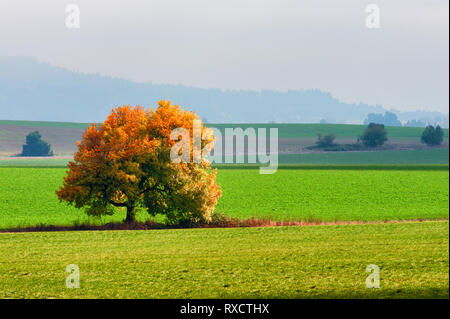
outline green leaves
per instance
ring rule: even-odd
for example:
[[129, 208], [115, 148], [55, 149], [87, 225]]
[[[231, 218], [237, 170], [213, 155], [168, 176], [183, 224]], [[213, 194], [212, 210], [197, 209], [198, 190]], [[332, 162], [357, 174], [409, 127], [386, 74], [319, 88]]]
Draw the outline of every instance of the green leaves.
[[428, 145], [429, 146], [434, 146], [439, 145], [443, 142], [444, 132], [439, 125], [436, 128], [431, 125], [430, 125], [428, 126], [427, 126], [422, 134], [421, 138], [421, 142]]
[[23, 152], [22, 150], [21, 156], [53, 156], [53, 152], [51, 149], [50, 144], [49, 144], [41, 139], [41, 134], [37, 131], [31, 133], [26, 136], [26, 144], [23, 145]]

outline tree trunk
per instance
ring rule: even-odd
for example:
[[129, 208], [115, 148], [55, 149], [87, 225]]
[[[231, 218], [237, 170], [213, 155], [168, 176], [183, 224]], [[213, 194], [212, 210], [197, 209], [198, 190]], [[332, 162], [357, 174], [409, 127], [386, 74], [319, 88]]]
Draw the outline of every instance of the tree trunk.
[[135, 216], [135, 210], [134, 206], [127, 206], [127, 213], [125, 221], [127, 223], [131, 223], [136, 221]]

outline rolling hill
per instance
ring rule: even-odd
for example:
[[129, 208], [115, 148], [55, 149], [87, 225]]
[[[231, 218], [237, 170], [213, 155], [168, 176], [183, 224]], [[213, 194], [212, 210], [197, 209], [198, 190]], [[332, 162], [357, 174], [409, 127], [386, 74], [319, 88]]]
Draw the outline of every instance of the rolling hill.
[[[448, 149], [448, 142], [449, 130], [445, 129], [445, 141], [442, 147], [430, 148], [420, 144], [420, 137], [423, 129], [411, 127], [387, 127], [389, 142], [386, 151], [368, 152], [311, 152], [304, 149], [305, 146], [313, 145], [319, 132], [324, 134], [333, 133], [337, 135], [336, 141], [340, 143], [354, 143], [366, 126], [363, 125], [325, 124], [211, 124], [207, 126], [217, 128], [223, 133], [226, 128], [266, 128], [277, 127], [279, 132], [279, 163], [334, 164], [415, 164], [445, 164], [449, 162]], [[12, 156], [21, 152], [21, 148], [27, 134], [36, 130], [42, 134], [42, 138], [51, 144], [56, 156], [71, 157], [76, 149], [76, 141], [80, 139], [83, 132], [90, 124], [84, 123], [59, 122], [19, 121], [9, 121], [1, 120], [0, 125], [0, 156]]]

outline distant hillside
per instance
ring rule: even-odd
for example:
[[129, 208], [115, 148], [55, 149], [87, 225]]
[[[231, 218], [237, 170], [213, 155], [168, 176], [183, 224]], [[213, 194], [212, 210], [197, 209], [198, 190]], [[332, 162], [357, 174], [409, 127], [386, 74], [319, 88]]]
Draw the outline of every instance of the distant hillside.
[[[328, 93], [317, 90], [280, 92], [276, 91], [224, 91], [217, 89], [202, 89], [177, 85], [145, 84], [103, 76], [82, 74], [51, 66], [26, 57], [0, 57], [0, 119], [19, 120], [78, 122], [94, 122], [103, 120], [113, 107], [125, 104], [138, 104], [154, 108], [157, 100], [168, 99], [191, 110], [196, 110], [205, 121], [217, 123], [267, 123], [271, 122], [284, 123], [317, 123], [322, 120], [331, 123], [362, 123], [369, 113], [385, 113], [385, 109], [380, 106], [344, 103], [333, 97]], [[443, 117], [441, 113], [425, 112], [414, 112], [404, 113], [396, 112], [400, 120], [418, 119], [425, 117], [434, 119]]]

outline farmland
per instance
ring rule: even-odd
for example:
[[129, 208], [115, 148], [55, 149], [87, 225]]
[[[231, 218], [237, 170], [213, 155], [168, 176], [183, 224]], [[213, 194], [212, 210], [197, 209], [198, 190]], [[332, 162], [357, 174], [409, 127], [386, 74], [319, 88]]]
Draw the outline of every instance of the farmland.
[[321, 153], [299, 154], [279, 154], [279, 163], [297, 163], [332, 164], [449, 164], [449, 148], [437, 148], [439, 149], [415, 150], [391, 151], [365, 152], [335, 152]]
[[[251, 127], [259, 127], [269, 129], [275, 127], [279, 128], [279, 138], [315, 138], [318, 132], [325, 134], [334, 133], [338, 136], [345, 137], [352, 137], [360, 135], [365, 128], [365, 125], [345, 124], [267, 124], [263, 123], [243, 124], [221, 124], [207, 123], [208, 126], [217, 128], [223, 132], [225, 128], [240, 128], [244, 129]], [[16, 121], [0, 120], [0, 123], [6, 131], [8, 127], [15, 126], [23, 128], [30, 127], [38, 129], [47, 127], [56, 129], [60, 128], [85, 129], [91, 124], [89, 123], [59, 122], [29, 121]], [[411, 127], [387, 127], [388, 133], [391, 138], [417, 139], [421, 134], [424, 128]], [[448, 129], [445, 129], [445, 136], [448, 140], [449, 134]]]
[[[437, 149], [414, 150], [392, 151], [356, 152], [328, 152], [318, 153], [296, 154], [279, 154], [278, 157], [279, 164], [372, 164], [449, 164], [449, 153], [448, 148], [435, 148]], [[0, 166], [49, 166], [54, 167], [58, 166], [65, 167], [71, 158], [67, 156], [60, 158], [35, 158], [31, 159], [13, 158], [6, 158], [0, 159]]]
[[[218, 164], [217, 180], [223, 192], [216, 208], [216, 212], [241, 220], [253, 217], [278, 221], [298, 220], [331, 223], [326, 226], [310, 226], [112, 231], [83, 231], [16, 233], [0, 232], [0, 298], [449, 298], [449, 266], [449, 194], [448, 147], [362, 152], [280, 153], [279, 158], [280, 166], [274, 175], [259, 175], [258, 165]], [[82, 210], [58, 202], [55, 191], [61, 184], [77, 138], [73, 133], [80, 134], [87, 124], [0, 121], [0, 152], [11, 154], [11, 150], [20, 146], [19, 135], [34, 129], [40, 130], [63, 156], [55, 158], [4, 158], [0, 160], [0, 229], [45, 225], [103, 224], [124, 219], [125, 211], [117, 210], [115, 215], [99, 218], [87, 217]], [[279, 125], [281, 141], [287, 149], [296, 143], [313, 144], [317, 130], [339, 134], [342, 141], [350, 142], [362, 127], [351, 125]], [[393, 143], [416, 144], [421, 128], [388, 128]], [[80, 289], [67, 289], [65, 285], [66, 267], [69, 263], [80, 266], [81, 280]], [[369, 263], [380, 266], [380, 289], [366, 289], [365, 282]], [[150, 218], [144, 211], [136, 216], [142, 221]], [[341, 221], [362, 223], [354, 225], [339, 225]]]
[[276, 220], [294, 218], [317, 218], [325, 220], [369, 220], [429, 218], [437, 218], [448, 217], [448, 172], [444, 171], [433, 172], [429, 171], [395, 171], [375, 170], [371, 171], [333, 170], [281, 170], [273, 175], [259, 175], [258, 171], [242, 170], [220, 171], [218, 179], [224, 190], [223, 196], [216, 209], [228, 215], [239, 218], [252, 217], [268, 217]]
[[[252, 127], [265, 128], [268, 130], [272, 127], [278, 128], [280, 138], [316, 138], [318, 133], [327, 134], [334, 133], [337, 137], [352, 138], [361, 135], [367, 125], [345, 124], [274, 124], [254, 123], [256, 124], [208, 124], [208, 126], [215, 127], [222, 131], [226, 128], [235, 128], [240, 127], [245, 130], [247, 128]], [[395, 127], [387, 127], [388, 137], [395, 139], [419, 139], [424, 128], [410, 127]], [[449, 130], [445, 129], [445, 137], [448, 141], [449, 134]]]
[[[52, 145], [55, 155], [64, 156], [72, 155], [76, 148], [76, 141], [80, 139], [83, 132], [90, 124], [84, 123], [46, 122], [26, 121], [10, 121], [0, 120], [0, 156], [9, 156], [20, 153], [26, 135], [32, 131], [38, 130], [44, 139]], [[319, 133], [327, 134], [332, 133], [336, 134], [336, 143], [355, 143], [357, 138], [364, 131], [365, 125], [333, 124], [220, 124], [209, 123], [206, 125], [219, 129], [224, 136], [225, 128], [267, 128], [278, 128], [279, 150], [281, 154], [297, 154], [304, 153], [304, 147], [313, 145]], [[388, 149], [421, 149], [425, 147], [420, 144], [420, 138], [423, 128], [407, 127], [387, 127], [389, 141]], [[443, 147], [448, 150], [448, 129], [444, 129], [444, 142]], [[287, 159], [286, 164], [293, 160]], [[308, 161], [299, 161], [303, 164]]]
[[[243, 219], [253, 217], [281, 220], [312, 219], [328, 221], [341, 220], [357, 220], [366, 221], [428, 218], [426, 219], [448, 218], [449, 191], [448, 187], [449, 179], [448, 166], [427, 166], [419, 167], [411, 166], [410, 170], [378, 167], [361, 169], [357, 166], [353, 167], [342, 167], [336, 166], [331, 169], [304, 169], [300, 166], [296, 168], [282, 168], [274, 175], [260, 175], [257, 169], [219, 169], [218, 182], [222, 189], [223, 195], [215, 210], [229, 216]], [[82, 211], [58, 202], [54, 191], [61, 185], [66, 168], [2, 167], [0, 174], [0, 228], [5, 228], [41, 224], [70, 225], [76, 222], [85, 222], [87, 218]], [[114, 216], [90, 221], [96, 223], [122, 220], [125, 214], [121, 212]], [[148, 217], [142, 212], [140, 220]]]
[[[448, 222], [423, 222], [390, 224], [292, 227], [126, 231], [34, 233], [0, 234], [0, 298], [449, 298], [449, 227]], [[80, 270], [80, 289], [67, 289], [65, 285], [66, 269], [68, 264], [77, 264]], [[367, 276], [366, 267], [369, 263], [380, 266], [380, 289], [366, 289], [365, 282]]]

